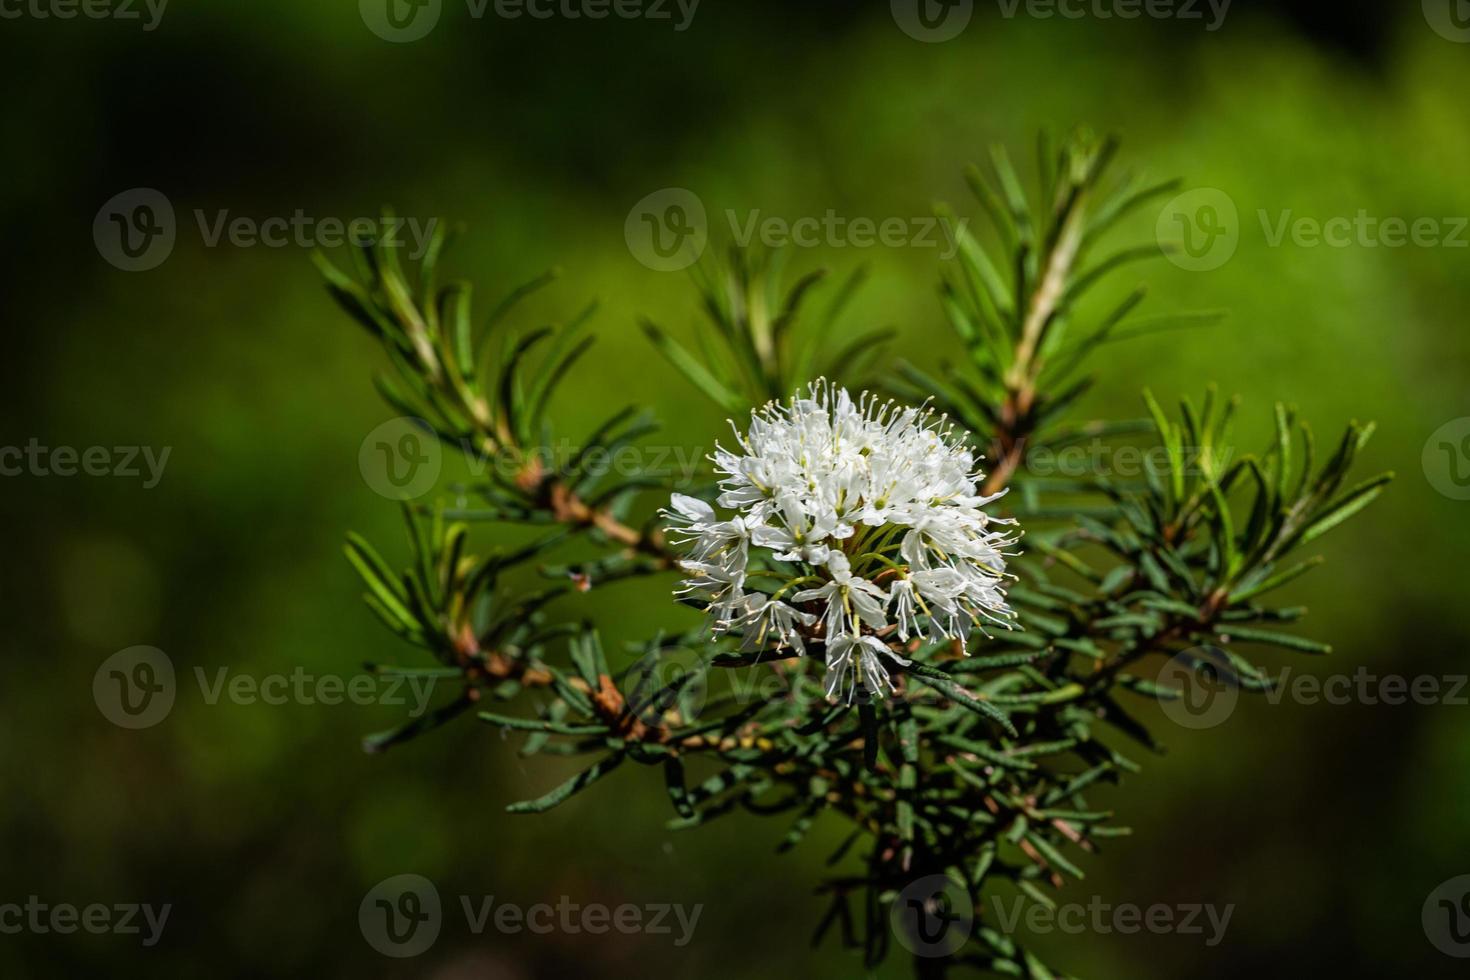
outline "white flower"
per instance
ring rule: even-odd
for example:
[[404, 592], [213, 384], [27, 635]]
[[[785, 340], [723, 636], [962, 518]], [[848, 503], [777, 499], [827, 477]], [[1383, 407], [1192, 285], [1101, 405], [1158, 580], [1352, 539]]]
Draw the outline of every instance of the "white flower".
[[823, 587], [798, 592], [792, 597], [795, 602], [820, 601], [826, 604], [825, 625], [827, 638], [850, 634], [856, 635], [862, 625], [877, 627], [887, 625], [882, 601], [887, 598], [880, 588], [866, 580], [852, 575], [847, 557], [841, 551], [834, 551], [828, 556], [826, 570], [832, 577]]
[[805, 654], [804, 638], [798, 626], [811, 627], [818, 618], [811, 614], [802, 612], [787, 604], [760, 593], [753, 593], [745, 596], [746, 608], [738, 624], [744, 635], [744, 650], [749, 651], [763, 649], [768, 636], [774, 636], [781, 646], [787, 646]]
[[872, 635], [857, 637], [845, 635], [827, 643], [827, 667], [826, 692], [829, 697], [836, 697], [843, 689], [847, 689], [849, 703], [858, 686], [862, 686], [869, 694], [879, 697], [894, 690], [894, 686], [883, 663], [884, 658], [890, 659], [901, 665], [907, 665], [910, 661], [898, 655], [883, 641]]
[[737, 449], [718, 448], [711, 458], [720, 476], [719, 506], [738, 512], [726, 519], [698, 498], [675, 494], [665, 514], [690, 551], [682, 566], [690, 574], [679, 593], [706, 603], [713, 633], [739, 632], [747, 649], [762, 649], [769, 641], [805, 653], [808, 638], [825, 643], [829, 696], [860, 685], [877, 696], [892, 688], [885, 661], [907, 664], [883, 638], [966, 641], [976, 624], [1011, 625], [1012, 614], [1004, 599], [1006, 550], [1015, 535], [995, 528], [1015, 522], [990, 516], [982, 509], [1003, 494], [981, 495], [975, 458], [941, 416], [862, 395], [858, 400], [820, 380], [786, 404], [772, 403], [753, 413], [747, 432], [736, 431]]
[[702, 561], [725, 553], [731, 548], [739, 548], [743, 554], [750, 533], [741, 516], [728, 521], [719, 521], [710, 505], [699, 499], [674, 492], [671, 501], [673, 511], [669, 512], [672, 532], [684, 534], [679, 543], [694, 542], [697, 547], [690, 557]]
[[782, 522], [781, 526], [760, 526], [752, 530], [753, 544], [772, 549], [777, 560], [786, 561], [803, 561], [813, 564], [825, 564], [831, 550], [822, 542], [829, 537], [850, 538], [853, 528], [835, 523], [835, 515], [807, 513], [798, 499], [790, 493], [781, 493], [776, 505]]
[[916, 595], [912, 578], [901, 577], [895, 579], [890, 589], [890, 597], [894, 610], [898, 636], [904, 641], [921, 632], [916, 603]]

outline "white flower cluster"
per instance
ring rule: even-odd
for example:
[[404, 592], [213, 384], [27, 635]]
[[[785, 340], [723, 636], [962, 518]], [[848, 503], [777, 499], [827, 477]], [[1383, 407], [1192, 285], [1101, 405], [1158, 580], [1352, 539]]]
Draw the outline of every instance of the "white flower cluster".
[[[806, 653], [806, 639], [818, 636], [825, 642], [828, 696], [861, 686], [878, 697], [893, 687], [884, 660], [907, 664], [885, 638], [966, 639], [974, 626], [989, 621], [1010, 627], [1011, 615], [1004, 596], [1004, 549], [1015, 537], [990, 526], [1015, 523], [987, 515], [981, 508], [1001, 495], [980, 496], [974, 457], [933, 412], [879, 402], [865, 393], [856, 401], [844, 390], [819, 381], [787, 405], [773, 403], [753, 413], [748, 434], [736, 430], [739, 452], [718, 447], [712, 461], [721, 476], [718, 504], [737, 513], [722, 519], [706, 501], [675, 493], [667, 515], [690, 549], [682, 566], [689, 575], [678, 593], [707, 602], [713, 632], [743, 634], [746, 650], [764, 649], [770, 641]], [[751, 568], [752, 548], [759, 557], [774, 559]]]

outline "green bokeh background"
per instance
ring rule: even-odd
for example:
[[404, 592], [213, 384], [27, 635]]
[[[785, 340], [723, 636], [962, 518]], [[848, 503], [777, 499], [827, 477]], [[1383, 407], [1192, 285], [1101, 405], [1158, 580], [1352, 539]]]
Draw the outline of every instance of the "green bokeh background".
[[[973, 213], [961, 170], [995, 140], [1025, 152], [1039, 127], [1083, 123], [1124, 137], [1123, 163], [1226, 192], [1240, 209], [1240, 249], [1221, 269], [1189, 273], [1162, 261], [1121, 276], [1113, 292], [1150, 281], [1149, 309], [1228, 307], [1224, 325], [1107, 349], [1087, 412], [1133, 416], [1142, 385], [1174, 398], [1213, 382], [1244, 397], [1245, 434], [1263, 437], [1273, 400], [1293, 401], [1325, 439], [1352, 416], [1380, 423], [1364, 466], [1400, 474], [1385, 500], [1320, 543], [1328, 565], [1291, 588], [1335, 653], [1297, 670], [1449, 675], [1465, 672], [1464, 566], [1470, 506], [1436, 492], [1420, 461], [1431, 432], [1470, 411], [1470, 248], [1270, 247], [1258, 216], [1445, 218], [1470, 215], [1470, 50], [1431, 31], [1416, 4], [1282, 12], [1240, 2], [1215, 33], [1195, 23], [1004, 18], [986, 4], [957, 40], [923, 45], [899, 32], [885, 5], [705, 3], [685, 33], [664, 22], [468, 19], [456, 3], [425, 41], [389, 45], [366, 29], [353, 3], [175, 3], [151, 33], [127, 22], [23, 18], [4, 21], [6, 347], [1, 445], [173, 447], [162, 481], [24, 476], [0, 480], [11, 548], [3, 569], [0, 901], [173, 903], [158, 947], [123, 936], [0, 935], [3, 975], [436, 977], [862, 975], [852, 955], [806, 941], [824, 905], [812, 889], [842, 828], [831, 818], [798, 853], [775, 855], [784, 823], [737, 816], [695, 833], [672, 834], [657, 772], [626, 771], [543, 818], [507, 817], [503, 806], [554, 785], [564, 767], [514, 755], [514, 744], [469, 720], [383, 756], [363, 756], [356, 742], [402, 715], [391, 707], [206, 704], [192, 672], [352, 674], [363, 660], [407, 656], [364, 609], [340, 542], [354, 528], [403, 556], [397, 510], [363, 482], [357, 449], [390, 412], [370, 388], [380, 354], [329, 302], [303, 248], [206, 246], [193, 215], [370, 217], [385, 203], [420, 219], [442, 214], [469, 227], [448, 265], [491, 297], [555, 264], [567, 275], [525, 309], [524, 326], [601, 299], [598, 354], [579, 367], [555, 416], [574, 435], [629, 400], [648, 404], [666, 423], [660, 443], [705, 448], [724, 430], [721, 415], [650, 351], [634, 324], [644, 313], [686, 336], [697, 314], [686, 277], [645, 269], [624, 244], [624, 220], [634, 202], [663, 186], [691, 188], [714, 215], [920, 217], [942, 199]], [[1458, 975], [1423, 936], [1420, 908], [1435, 885], [1470, 870], [1470, 707], [1271, 705], [1248, 701], [1217, 730], [1184, 732], [1144, 705], [1171, 748], [1110, 800], [1137, 832], [1088, 863], [1073, 900], [1235, 904], [1225, 942], [1208, 949], [1197, 935], [1043, 935], [1034, 942], [1055, 964], [1091, 978]], [[798, 249], [795, 268], [872, 266], [873, 278], [849, 324], [897, 326], [900, 352], [928, 366], [956, 353], [934, 297], [935, 249]], [[690, 945], [657, 936], [472, 936], [456, 910], [460, 894], [512, 902], [703, 903]], [[357, 929], [357, 903], [376, 881], [409, 870], [434, 879], [451, 912], [434, 950], [402, 963], [374, 953]], [[113, 727], [92, 702], [92, 674], [109, 654], [138, 643], [166, 650], [181, 675], [179, 701], [165, 722], [140, 732]], [[122, 273], [99, 257], [90, 228], [104, 200], [139, 185], [164, 191], [179, 217], [178, 244], [163, 266]], [[623, 639], [676, 619], [664, 580], [636, 580], [563, 603]], [[1154, 211], [1119, 231], [1118, 244], [1151, 239]], [[895, 956], [881, 975], [907, 976], [910, 964]]]

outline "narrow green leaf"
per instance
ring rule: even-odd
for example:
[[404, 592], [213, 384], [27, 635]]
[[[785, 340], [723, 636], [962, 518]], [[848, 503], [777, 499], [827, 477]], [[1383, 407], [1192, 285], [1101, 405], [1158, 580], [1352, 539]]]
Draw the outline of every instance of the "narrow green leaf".
[[535, 799], [512, 804], [505, 809], [509, 813], [516, 814], [537, 813], [544, 812], [553, 808], [572, 796], [588, 787], [615, 769], [620, 765], [626, 756], [620, 753], [607, 756], [587, 769], [561, 784], [546, 794]]

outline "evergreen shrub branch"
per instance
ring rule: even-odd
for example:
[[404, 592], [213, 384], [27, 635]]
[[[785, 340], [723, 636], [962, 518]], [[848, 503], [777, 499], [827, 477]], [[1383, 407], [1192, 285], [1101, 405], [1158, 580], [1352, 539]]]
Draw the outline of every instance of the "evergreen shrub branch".
[[[387, 246], [360, 248], [348, 273], [317, 257], [334, 298], [381, 343], [394, 374], [378, 381], [383, 398], [456, 452], [514, 459], [466, 489], [475, 501], [405, 507], [413, 564], [398, 571], [361, 537], [350, 535], [346, 553], [366, 584], [366, 603], [396, 635], [438, 661], [429, 671], [457, 681], [461, 692], [435, 713], [367, 741], [381, 750], [473, 709], [485, 724], [524, 733], [523, 753], [581, 756], [580, 772], [509, 812], [542, 813], [633, 762], [661, 771], [676, 827], [689, 828], [741, 811], [782, 821], [781, 851], [798, 846], [820, 820], [849, 826], [823, 890], [832, 902], [815, 938], [836, 934], [873, 966], [891, 950], [890, 910], [908, 883], [938, 874], [982, 908], [997, 887], [1046, 905], [1127, 827], [1116, 823], [1106, 789], [1139, 771], [1134, 749], [1160, 750], [1139, 708], [1180, 694], [1154, 677], [1168, 657], [1256, 692], [1272, 689], [1264, 651], [1316, 654], [1328, 647], [1292, 629], [1302, 610], [1278, 604], [1279, 591], [1318, 562], [1302, 550], [1378, 497], [1391, 475], [1353, 482], [1349, 475], [1373, 428], [1355, 423], [1323, 451], [1290, 407], [1275, 406], [1273, 437], [1254, 452], [1235, 452], [1236, 402], [1206, 392], [1171, 409], [1144, 391], [1139, 419], [1077, 421], [1077, 406], [1094, 381], [1080, 371], [1101, 346], [1147, 332], [1211, 323], [1218, 313], [1142, 315], [1142, 286], [1098, 313], [1087, 300], [1100, 283], [1161, 249], [1110, 244], [1122, 219], [1177, 187], [1109, 174], [1116, 146], [1081, 133], [1054, 146], [1043, 136], [1031, 191], [1002, 148], [967, 176], [991, 230], [984, 241], [958, 222], [960, 251], [941, 277], [940, 302], [956, 337], [958, 358], [931, 372], [905, 359], [878, 376], [899, 403], [930, 404], [972, 435], [988, 466], [981, 489], [995, 518], [1020, 520], [1026, 534], [990, 572], [1004, 578], [1004, 622], [963, 618], [959, 636], [937, 628], [851, 627], [872, 659], [853, 661], [864, 684], [833, 690], [832, 662], [841, 658], [829, 608], [801, 586], [841, 590], [834, 564], [812, 568], [799, 534], [790, 554], [750, 559], [755, 606], [790, 604], [789, 619], [769, 633], [725, 627], [662, 633], [612, 654], [576, 610], [577, 592], [639, 575], [640, 588], [671, 589], [668, 579], [641, 576], [696, 564], [653, 510], [670, 496], [654, 475], [597, 476], [585, 463], [592, 452], [634, 444], [653, 424], [630, 408], [611, 416], [569, 461], [553, 461], [551, 407], [569, 370], [588, 349], [591, 305], [562, 326], [510, 329], [517, 302], [553, 276], [518, 287], [481, 320], [467, 284], [437, 282], [443, 237], [410, 272]], [[820, 272], [783, 287], [780, 255], [739, 250], [694, 272], [703, 332], [694, 351], [648, 320], [643, 331], [685, 378], [736, 417], [794, 394], [821, 372], [833, 389], [869, 371], [895, 337], [885, 330], [837, 342], [832, 329], [862, 284], [861, 271], [836, 286], [819, 306]], [[959, 949], [940, 959], [915, 958], [919, 975], [937, 976], [958, 965], [1004, 976], [1060, 976], [981, 915]], [[1097, 472], [1069, 480], [1033, 471], [1032, 460], [1088, 440], [1144, 439], [1153, 446], [1136, 480]], [[884, 587], [910, 574], [890, 525], [841, 542], [844, 565], [865, 563]], [[472, 545], [472, 524], [540, 525], [545, 535], [514, 551]], [[561, 582], [530, 593], [505, 586], [505, 571], [534, 562]], [[573, 537], [590, 543], [599, 556], [569, 569], [547, 563]], [[720, 616], [718, 593], [695, 587], [679, 600]], [[703, 513], [704, 503], [676, 496], [675, 505]]]

